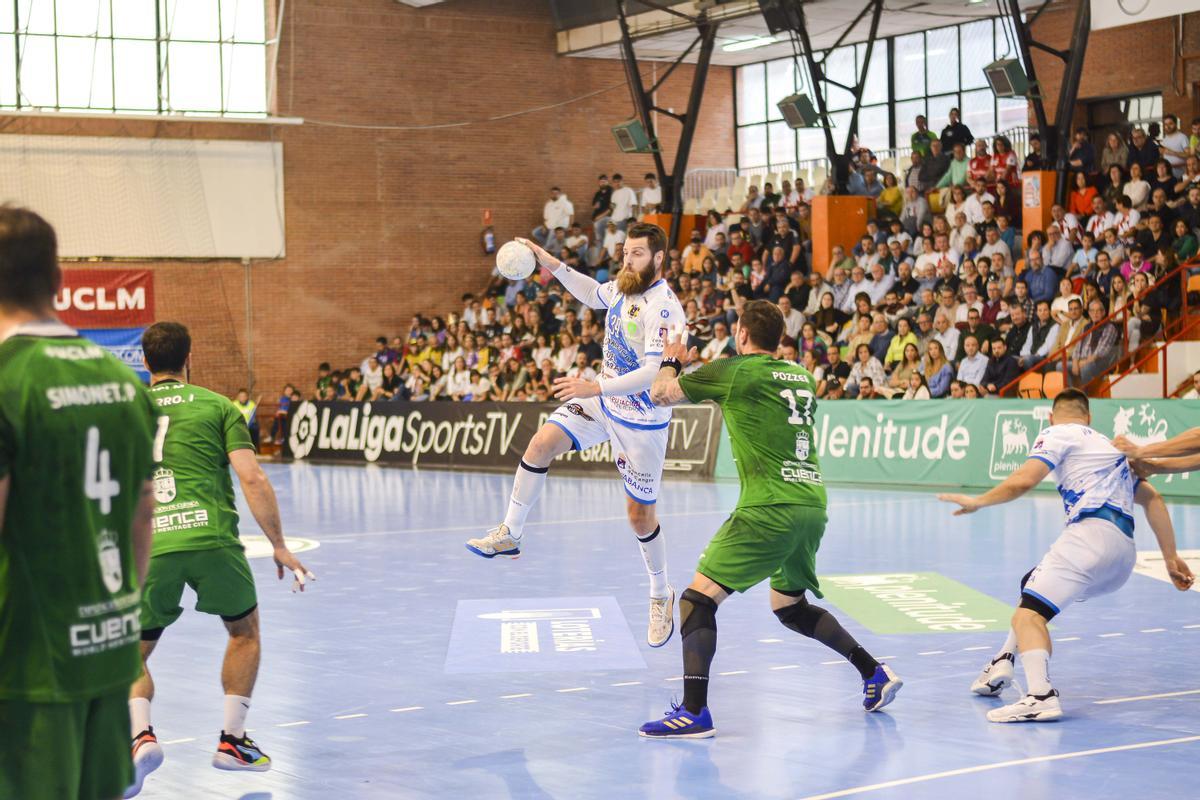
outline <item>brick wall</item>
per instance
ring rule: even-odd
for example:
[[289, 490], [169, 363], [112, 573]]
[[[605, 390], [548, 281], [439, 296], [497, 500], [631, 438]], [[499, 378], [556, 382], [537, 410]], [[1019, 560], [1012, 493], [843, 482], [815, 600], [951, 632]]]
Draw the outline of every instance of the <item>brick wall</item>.
[[[413, 313], [442, 313], [457, 308], [460, 294], [483, 287], [491, 265], [478, 246], [484, 208], [492, 210], [500, 239], [526, 233], [537, 222], [550, 184], [560, 185], [585, 216], [598, 172], [623, 172], [638, 187], [651, 159], [618, 152], [609, 127], [634, 115], [619, 61], [558, 57], [546, 0], [455, 0], [425, 9], [413, 9], [391, 0], [312, 0], [287, 5], [279, 64], [278, 114], [310, 120], [300, 127], [213, 123], [1, 118], [0, 132], [18, 133], [185, 138], [276, 139], [284, 143], [287, 259], [253, 264], [252, 342], [247, 341], [244, 268], [239, 262], [155, 263], [158, 317], [188, 323], [195, 339], [193, 379], [225, 393], [247, 384], [251, 349], [256, 389], [271, 399], [286, 380], [310, 387], [317, 362], [355, 363], [372, 350], [375, 336], [403, 333]], [[692, 167], [734, 165], [732, 69], [713, 67], [691, 156]], [[496, 122], [421, 131], [381, 131], [317, 125], [311, 121], [407, 126], [477, 120], [593, 94], [580, 102]], [[684, 110], [693, 71], [684, 65], [659, 91], [659, 104]], [[673, 158], [678, 126], [666, 119], [660, 122], [667, 158]]]
[[[1191, 118], [1196, 115], [1195, 99], [1189, 95], [1191, 82], [1200, 80], [1200, 61], [1189, 61], [1185, 81], [1181, 84], [1182, 93], [1177, 92], [1172, 84], [1173, 69], [1177, 81], [1179, 73], [1173, 54], [1173, 44], [1178, 28], [1178, 16], [1090, 32], [1073, 123], [1083, 125], [1086, 121], [1086, 101], [1092, 99], [1162, 92], [1164, 113], [1176, 113], [1182, 118], [1185, 132]], [[1070, 49], [1076, 6], [1071, 2], [1062, 2], [1048, 9], [1034, 24], [1033, 33], [1038, 40], [1055, 48]], [[1063, 71], [1063, 61], [1036, 49], [1033, 56], [1035, 69], [1044, 89], [1047, 114], [1053, 123]], [[1183, 15], [1184, 36], [1182, 53], [1200, 53], [1200, 11]]]

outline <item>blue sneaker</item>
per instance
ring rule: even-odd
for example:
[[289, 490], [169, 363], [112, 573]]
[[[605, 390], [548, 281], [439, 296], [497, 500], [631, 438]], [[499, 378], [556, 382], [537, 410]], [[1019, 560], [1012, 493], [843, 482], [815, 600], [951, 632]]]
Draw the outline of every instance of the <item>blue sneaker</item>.
[[885, 664], [880, 664], [871, 678], [864, 681], [863, 688], [864, 699], [863, 704], [864, 710], [868, 712], [877, 711], [890, 703], [903, 685], [902, 680]]
[[640, 729], [639, 735], [646, 738], [667, 738], [688, 739], [711, 738], [715, 733], [710, 712], [705, 706], [698, 714], [693, 714], [683, 707], [673, 703], [671, 711], [662, 719], [645, 723]]

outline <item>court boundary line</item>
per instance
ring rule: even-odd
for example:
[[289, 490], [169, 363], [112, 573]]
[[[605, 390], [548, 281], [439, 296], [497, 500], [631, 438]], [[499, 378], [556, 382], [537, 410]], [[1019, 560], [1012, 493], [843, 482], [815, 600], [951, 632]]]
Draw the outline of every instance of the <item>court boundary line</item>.
[[1114, 704], [1155, 699], [1168, 698], [1200, 694], [1200, 689], [1187, 690], [1170, 692], [1128, 697], [1116, 698], [1094, 701], [1094, 704]]
[[829, 800], [941, 779], [1019, 766], [1080, 758], [1110, 753], [1130, 751], [1181, 744], [1200, 742], [1200, 735], [1150, 741], [1109, 747], [1032, 757], [956, 769], [845, 789], [822, 794], [805, 796], [799, 800]]

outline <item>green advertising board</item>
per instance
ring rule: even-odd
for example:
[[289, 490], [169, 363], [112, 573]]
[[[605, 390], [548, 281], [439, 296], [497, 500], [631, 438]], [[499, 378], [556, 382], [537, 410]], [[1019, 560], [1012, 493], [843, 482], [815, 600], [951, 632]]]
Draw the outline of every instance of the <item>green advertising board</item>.
[[[950, 487], [987, 488], [1003, 480], [1023, 463], [1040, 430], [1049, 425], [1050, 400], [822, 401], [817, 408], [816, 443], [823, 475], [828, 483], [865, 483], [917, 488]], [[1108, 436], [1124, 435], [1142, 444], [1162, 441], [1200, 424], [1200, 401], [1166, 400], [1092, 400], [1093, 427]], [[1176, 499], [1200, 499], [1200, 475], [1157, 476], [1152, 482], [1164, 495]], [[736, 470], [725, 433], [716, 470], [717, 477], [736, 478]]]

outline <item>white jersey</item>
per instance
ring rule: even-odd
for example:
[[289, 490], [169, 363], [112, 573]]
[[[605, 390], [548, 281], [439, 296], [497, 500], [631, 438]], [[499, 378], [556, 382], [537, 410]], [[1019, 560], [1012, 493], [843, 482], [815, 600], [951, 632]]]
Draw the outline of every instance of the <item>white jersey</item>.
[[[622, 294], [613, 280], [599, 287], [598, 298], [608, 309], [604, 344], [602, 377], [609, 378], [627, 374], [644, 365], [648, 357], [661, 357], [670, 331], [675, 330], [686, 324], [684, 310], [674, 293], [661, 278], [642, 294], [627, 296]], [[610, 395], [599, 398], [604, 412], [617, 421], [630, 427], [649, 429], [664, 428], [670, 423], [671, 407], [657, 407], [651, 402], [649, 390], [633, 395]]]
[[1107, 509], [1128, 522], [1130, 535], [1133, 530], [1135, 495], [1138, 480], [1132, 471], [1125, 456], [1117, 450], [1105, 436], [1082, 424], [1069, 423], [1050, 426], [1042, 431], [1029, 453], [1029, 458], [1036, 458], [1047, 464], [1056, 478], [1058, 490], [1063, 499], [1068, 525], [1094, 512]]

